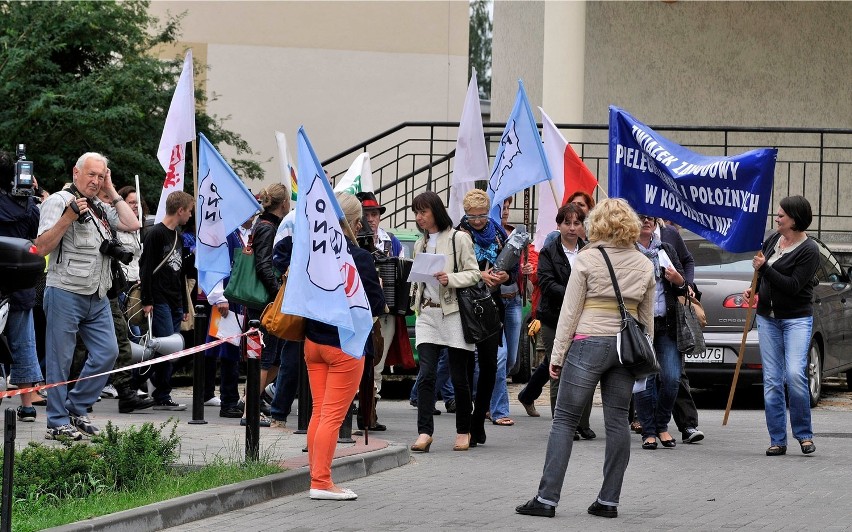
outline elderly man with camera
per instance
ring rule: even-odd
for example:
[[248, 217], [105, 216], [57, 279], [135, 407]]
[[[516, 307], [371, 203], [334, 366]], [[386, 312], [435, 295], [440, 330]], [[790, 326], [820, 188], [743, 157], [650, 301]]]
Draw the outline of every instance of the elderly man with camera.
[[[67, 189], [51, 195], [42, 205], [36, 246], [42, 257], [50, 253], [44, 303], [47, 324], [46, 345], [46, 362], [47, 384], [68, 381], [78, 331], [89, 353], [80, 377], [97, 375], [112, 369], [119, 352], [107, 293], [112, 285], [113, 260], [122, 250], [113, 233], [117, 229], [131, 231], [139, 228], [139, 223], [132, 210], [115, 190], [106, 158], [99, 153], [87, 152], [79, 158], [73, 169], [73, 182]], [[46, 439], [78, 439], [99, 434], [99, 428], [92, 424], [86, 411], [98, 398], [108, 377], [104, 375], [95, 378], [80, 380], [70, 392], [65, 384], [48, 389], [47, 424]], [[106, 209], [97, 196], [103, 188], [115, 209]]]

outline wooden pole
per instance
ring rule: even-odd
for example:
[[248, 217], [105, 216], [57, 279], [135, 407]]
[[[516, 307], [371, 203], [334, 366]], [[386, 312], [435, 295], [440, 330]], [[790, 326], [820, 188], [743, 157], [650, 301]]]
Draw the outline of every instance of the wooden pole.
[[741, 340], [741, 344], [739, 349], [738, 358], [724, 416], [722, 425], [726, 427], [733, 400], [743, 359], [745, 350], [745, 344], [748, 332], [751, 327], [752, 318], [754, 313], [754, 304], [756, 296], [755, 290], [758, 277], [758, 273], [755, 269], [750, 287], [750, 297], [748, 303], [747, 315]]

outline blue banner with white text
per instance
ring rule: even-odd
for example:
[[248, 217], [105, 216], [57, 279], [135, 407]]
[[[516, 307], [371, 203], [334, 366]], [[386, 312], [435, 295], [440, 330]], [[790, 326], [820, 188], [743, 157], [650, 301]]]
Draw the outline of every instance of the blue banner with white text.
[[610, 105], [609, 132], [609, 196], [623, 198], [639, 213], [670, 220], [715, 243], [729, 252], [745, 252], [760, 249], [769, 211], [777, 149], [763, 148], [732, 156], [706, 156], [695, 153], [665, 138], [621, 109]]

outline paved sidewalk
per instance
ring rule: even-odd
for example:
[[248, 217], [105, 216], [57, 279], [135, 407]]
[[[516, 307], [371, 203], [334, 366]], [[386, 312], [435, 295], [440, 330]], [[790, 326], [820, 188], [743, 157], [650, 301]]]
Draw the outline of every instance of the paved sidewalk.
[[[461, 530], [473, 527], [483, 530], [623, 530], [680, 529], [847, 530], [852, 528], [852, 410], [831, 400], [813, 411], [817, 453], [804, 457], [791, 437], [788, 456], [765, 457], [768, 441], [762, 409], [734, 409], [727, 427], [721, 427], [723, 411], [714, 404], [699, 405], [701, 426], [708, 438], [696, 446], [679, 443], [675, 449], [642, 450], [639, 436], [632, 438], [632, 458], [626, 474], [618, 520], [605, 520], [587, 515], [585, 509], [594, 499], [600, 484], [605, 438], [599, 401], [592, 412], [592, 428], [599, 434], [596, 440], [576, 442], [556, 519], [517, 516], [513, 507], [534, 495], [540, 475], [550, 423], [549, 409], [543, 399], [536, 404], [543, 417], [529, 419], [515, 400], [511, 407], [515, 427], [487, 426], [488, 444], [466, 452], [453, 452], [454, 416], [446, 413], [436, 417], [435, 441], [429, 454], [408, 455], [407, 445], [416, 438], [416, 411], [405, 400], [379, 402], [380, 421], [388, 425], [388, 432], [371, 434], [369, 449], [362, 442], [339, 446], [333, 477], [360, 495], [352, 502], [312, 501], [307, 497], [307, 469], [303, 466], [305, 437], [288, 430], [261, 428], [261, 453], [297, 468], [274, 479], [261, 479], [151, 506], [63, 528], [67, 530], [154, 530], [184, 522], [173, 530], [203, 530], [207, 532], [230, 532], [239, 528], [255, 530]], [[96, 405], [92, 420], [103, 424], [108, 417], [120, 425], [178, 418], [182, 463], [203, 463], [218, 455], [230, 460], [242, 457], [245, 430], [236, 419], [220, 419], [217, 408], [206, 407], [207, 425], [187, 425], [192, 413], [147, 411], [119, 416], [116, 401], [105, 399]], [[35, 424], [19, 423], [18, 446], [30, 438], [44, 442], [43, 407]], [[176, 394], [176, 399], [186, 403], [190, 398]], [[518, 387], [511, 387], [511, 398], [516, 397]]]
[[[678, 444], [675, 449], [642, 450], [640, 436], [632, 436], [631, 463], [627, 471], [618, 519], [608, 520], [587, 515], [586, 508], [594, 500], [600, 485], [605, 439], [602, 428], [602, 408], [594, 406], [591, 427], [599, 433], [596, 440], [576, 442], [556, 519], [517, 516], [513, 508], [536, 494], [550, 422], [546, 407], [538, 403], [542, 418], [528, 418], [517, 403], [512, 405], [515, 427], [487, 426], [488, 444], [466, 452], [452, 452], [454, 416], [444, 413], [436, 419], [435, 441], [429, 454], [414, 455], [408, 465], [342, 484], [359, 494], [358, 500], [347, 502], [311, 501], [304, 492], [173, 528], [177, 531], [229, 532], [238, 527], [259, 531], [297, 530], [302, 531], [362, 530], [379, 531], [437, 530], [529, 531], [536, 530], [847, 530], [852, 528], [852, 412], [831, 406], [817, 408], [813, 412], [817, 453], [804, 457], [791, 437], [788, 456], [766, 457], [764, 453], [768, 444], [763, 409], [739, 409], [732, 412], [727, 427], [720, 426], [724, 410], [701, 409], [700, 419], [707, 438], [697, 445]], [[403, 400], [380, 404], [380, 419], [390, 427], [381, 437], [404, 444], [412, 443], [416, 435], [414, 410]]]

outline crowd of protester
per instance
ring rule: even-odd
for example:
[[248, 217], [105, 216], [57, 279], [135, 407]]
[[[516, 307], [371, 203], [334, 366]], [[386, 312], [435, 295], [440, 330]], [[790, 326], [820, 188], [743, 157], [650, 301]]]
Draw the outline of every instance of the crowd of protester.
[[[409, 301], [414, 314], [419, 370], [411, 396], [417, 433], [411, 452], [429, 452], [435, 439], [436, 399], [442, 398], [447, 412], [456, 415], [452, 450], [465, 451], [487, 443], [485, 420], [499, 427], [513, 427], [507, 378], [516, 361], [520, 335], [534, 336], [542, 360], [517, 398], [528, 417], [541, 417], [535, 404], [549, 383], [552, 424], [538, 494], [515, 510], [523, 515], [554, 516], [574, 441], [595, 439], [589, 419], [596, 387], [600, 386], [606, 436], [603, 485], [588, 513], [615, 518], [630, 451], [629, 430], [641, 433], [643, 450], [677, 446], [668, 424], [674, 419], [684, 444], [703, 440], [676, 338], [678, 297], [695, 295], [694, 261], [676, 227], [635, 211], [622, 199], [605, 199], [597, 204], [586, 192], [576, 192], [556, 211], [556, 227], [538, 251], [530, 244], [517, 265], [498, 270], [498, 256], [518, 229], [509, 222], [511, 198], [503, 202], [501, 221], [492, 219], [489, 194], [475, 188], [463, 197], [464, 215], [455, 227], [440, 196], [430, 191], [419, 193], [410, 204], [421, 235], [412, 252], [444, 255], [444, 265], [431, 282], [412, 282]], [[147, 409], [185, 410], [172, 396], [172, 362], [155, 363], [148, 370], [119, 372], [109, 378], [102, 373], [132, 364], [134, 341], [178, 335], [190, 327], [190, 309], [201, 300], [223, 319], [234, 313], [244, 322], [259, 318], [262, 308], [247, 308], [226, 299], [227, 277], [206, 295], [193, 286], [193, 196], [182, 191], [169, 194], [161, 221], [144, 225], [150, 214], [133, 187], [115, 188], [106, 157], [95, 152], [83, 154], [72, 168], [72, 180], [61, 192], [21, 197], [9, 194], [15, 164], [9, 155], [0, 151], [0, 235], [33, 240], [48, 266], [38, 287], [13, 293], [5, 334], [12, 352], [8, 384], [23, 387], [96, 376], [20, 397], [18, 420], [32, 423], [38, 416], [35, 406], [47, 404], [47, 438], [78, 440], [101, 432], [88, 416], [99, 397], [113, 390], [121, 414]], [[330, 467], [341, 423], [360, 388], [363, 393], [359, 428], [382, 432], [377, 411], [382, 369], [400, 357], [390, 347], [410, 341], [398, 314], [388, 308], [375, 262], [406, 255], [398, 239], [379, 226], [385, 209], [372, 193], [336, 194], [344, 217], [339, 221], [368, 298], [375, 324], [361, 359], [343, 353], [335, 326], [307, 319], [305, 342], [278, 339], [266, 331], [261, 360], [261, 426], [285, 428], [297, 391], [301, 357], [305, 360], [313, 408], [307, 433], [312, 499], [347, 500], [358, 496], [332, 482]], [[782, 200], [775, 220], [778, 229], [752, 261], [759, 278], [758, 319], [771, 457], [786, 453], [786, 399], [795, 436], [804, 454], [815, 452], [804, 369], [811, 318], [812, 276], [819, 257], [805, 231], [811, 221], [810, 205], [801, 195]], [[276, 183], [257, 194], [263, 209], [226, 238], [231, 258], [251, 245], [257, 276], [273, 300], [291, 263], [294, 223], [288, 188]], [[219, 415], [246, 423], [245, 400], [239, 395], [240, 350], [227, 342], [206, 351], [205, 405], [219, 407]], [[637, 382], [619, 361], [616, 338], [622, 325], [609, 266], [627, 307], [652, 336], [660, 371]], [[484, 283], [500, 316], [500, 330], [475, 344], [465, 337], [458, 290]], [[522, 306], [529, 294], [533, 306], [529, 329], [522, 328]], [[219, 396], [214, 393], [218, 366]]]

